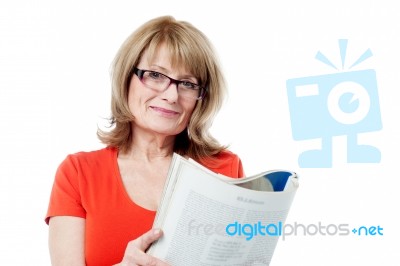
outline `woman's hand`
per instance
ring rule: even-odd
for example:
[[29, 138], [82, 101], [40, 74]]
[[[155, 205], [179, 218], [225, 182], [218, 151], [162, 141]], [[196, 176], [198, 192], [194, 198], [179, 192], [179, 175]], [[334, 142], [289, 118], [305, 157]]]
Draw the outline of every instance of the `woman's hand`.
[[157, 266], [167, 266], [168, 264], [160, 260], [145, 253], [145, 251], [150, 245], [152, 243], [158, 239], [162, 236], [162, 231], [158, 229], [152, 229], [144, 234], [138, 238], [129, 242], [126, 249], [122, 262], [114, 266]]

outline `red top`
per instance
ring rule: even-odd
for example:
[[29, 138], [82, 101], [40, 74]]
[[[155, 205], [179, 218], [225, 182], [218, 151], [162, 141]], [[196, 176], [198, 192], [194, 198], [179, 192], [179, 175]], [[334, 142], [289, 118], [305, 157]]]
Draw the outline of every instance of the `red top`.
[[[130, 199], [123, 185], [117, 162], [117, 149], [109, 147], [90, 152], [81, 152], [67, 156], [57, 170], [51, 194], [49, 206], [45, 221], [48, 223], [51, 216], [72, 216], [86, 218], [85, 235], [85, 255], [86, 265], [112, 265], [118, 263], [122, 260], [128, 242], [135, 239], [151, 229], [156, 212], [137, 205]], [[235, 178], [244, 176], [241, 160], [238, 156], [229, 151], [223, 151], [218, 156], [218, 166], [211, 166], [210, 162], [204, 161], [203, 165], [215, 172]]]

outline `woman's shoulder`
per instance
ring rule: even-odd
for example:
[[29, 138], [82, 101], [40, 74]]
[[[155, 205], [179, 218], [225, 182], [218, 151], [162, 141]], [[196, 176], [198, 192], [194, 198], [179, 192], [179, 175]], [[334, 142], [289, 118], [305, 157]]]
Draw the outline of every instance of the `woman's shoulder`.
[[100, 149], [87, 151], [81, 151], [73, 153], [68, 154], [64, 160], [61, 165], [68, 165], [81, 166], [79, 167], [86, 166], [95, 166], [107, 164], [108, 162], [112, 162], [114, 157], [117, 152], [117, 149], [112, 147], [105, 147]]
[[235, 160], [239, 159], [239, 156], [235, 153], [227, 149], [224, 149], [215, 155], [215, 159], [216, 157], [219, 160], [223, 160], [221, 161], [228, 160]]
[[79, 159], [93, 159], [100, 158], [104, 157], [109, 156], [117, 152], [117, 149], [113, 147], [108, 146], [103, 148], [93, 150], [85, 151], [80, 151], [73, 153], [72, 153], [67, 156], [73, 157]]
[[204, 160], [203, 159], [201, 163], [208, 168], [213, 171], [230, 177], [236, 178], [243, 177], [244, 173], [242, 163], [240, 157], [235, 153], [227, 149], [224, 149], [212, 157]]

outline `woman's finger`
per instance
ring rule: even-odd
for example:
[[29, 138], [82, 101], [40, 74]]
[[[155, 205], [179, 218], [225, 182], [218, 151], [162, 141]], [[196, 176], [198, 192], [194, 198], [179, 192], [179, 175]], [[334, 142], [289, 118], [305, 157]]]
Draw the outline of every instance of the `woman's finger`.
[[155, 241], [159, 239], [162, 235], [162, 231], [159, 229], [152, 229], [144, 234], [140, 237], [132, 241], [131, 243], [139, 249], [143, 251], [144, 251]]

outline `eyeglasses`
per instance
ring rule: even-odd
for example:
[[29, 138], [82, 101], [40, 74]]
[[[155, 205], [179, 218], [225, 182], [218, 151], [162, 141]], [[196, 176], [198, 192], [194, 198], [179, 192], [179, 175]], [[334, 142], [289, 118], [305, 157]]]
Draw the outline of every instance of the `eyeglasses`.
[[147, 70], [142, 70], [135, 67], [134, 66], [133, 73], [137, 75], [140, 81], [147, 87], [154, 90], [161, 92], [165, 91], [172, 83], [177, 85], [178, 95], [185, 98], [199, 100], [204, 98], [207, 89], [191, 82], [183, 80], [177, 80], [169, 77], [161, 73], [155, 71]]

